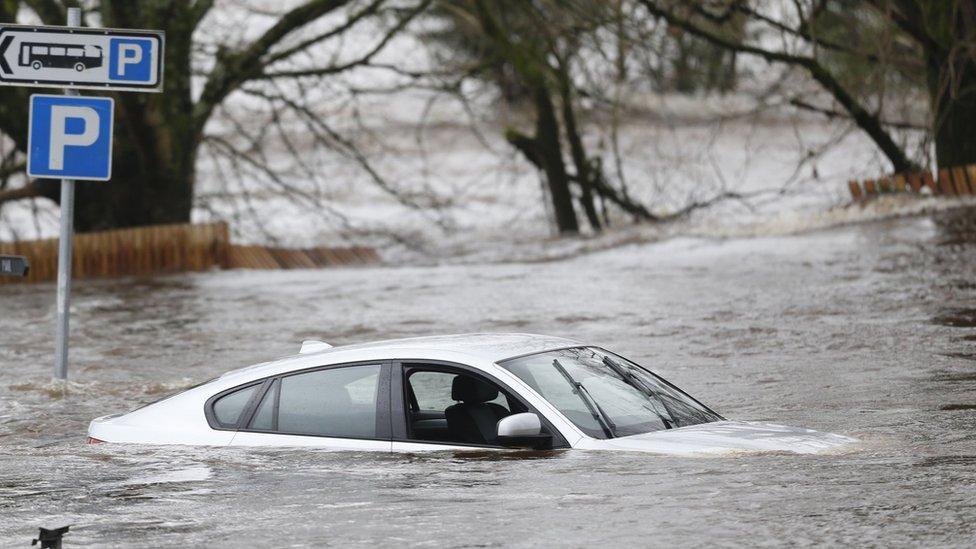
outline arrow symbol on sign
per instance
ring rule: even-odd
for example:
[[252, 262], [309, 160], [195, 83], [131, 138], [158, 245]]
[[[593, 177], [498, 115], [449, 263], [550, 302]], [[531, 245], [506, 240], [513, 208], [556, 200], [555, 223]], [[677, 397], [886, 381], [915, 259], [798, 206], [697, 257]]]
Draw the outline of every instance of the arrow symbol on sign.
[[14, 36], [8, 34], [0, 43], [0, 70], [7, 74], [12, 74], [12, 71], [7, 61], [5, 56], [6, 52], [14, 38]]

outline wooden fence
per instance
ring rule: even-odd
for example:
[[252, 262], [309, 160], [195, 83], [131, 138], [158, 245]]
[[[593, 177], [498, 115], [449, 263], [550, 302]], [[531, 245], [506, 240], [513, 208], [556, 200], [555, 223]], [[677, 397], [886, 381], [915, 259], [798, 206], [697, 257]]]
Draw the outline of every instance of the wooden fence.
[[347, 265], [375, 263], [379, 261], [379, 256], [373, 248], [364, 247], [291, 249], [260, 246], [246, 246], [232, 245], [229, 250], [228, 260], [225, 268], [238, 269], [286, 269], [317, 268]]
[[849, 187], [852, 197], [856, 200], [861, 200], [882, 194], [898, 192], [950, 196], [976, 195], [976, 165], [938, 169], [937, 177], [927, 170], [919, 172], [896, 174], [878, 179], [871, 179], [860, 181], [853, 180], [849, 182]]
[[[228, 225], [222, 222], [210, 224], [186, 224], [164, 225], [79, 234], [74, 237], [73, 278], [105, 278], [132, 275], [200, 271], [215, 269], [278, 269], [315, 268], [379, 262], [375, 249], [362, 247], [291, 249], [257, 246], [231, 245]], [[57, 239], [0, 243], [0, 254], [27, 256], [31, 270], [25, 278], [0, 277], [0, 284], [57, 280]]]

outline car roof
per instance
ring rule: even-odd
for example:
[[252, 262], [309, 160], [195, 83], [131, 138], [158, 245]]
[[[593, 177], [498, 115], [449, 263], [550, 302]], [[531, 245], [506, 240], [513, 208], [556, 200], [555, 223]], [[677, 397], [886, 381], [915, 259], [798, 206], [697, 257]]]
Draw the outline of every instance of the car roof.
[[358, 350], [370, 350], [381, 351], [386, 349], [400, 351], [440, 351], [460, 353], [495, 362], [519, 356], [545, 351], [583, 345], [579, 341], [560, 337], [521, 333], [468, 333], [385, 340], [334, 347], [314, 354], [327, 354], [335, 352]]
[[581, 342], [566, 338], [533, 334], [513, 333], [471, 333], [394, 339], [338, 346], [287, 357], [274, 361], [261, 363], [227, 372], [217, 378], [223, 384], [237, 383], [308, 367], [310, 362], [320, 365], [337, 364], [347, 360], [449, 359], [453, 356], [461, 355], [475, 359], [470, 365], [475, 366], [474, 362], [479, 360], [496, 363], [506, 359], [552, 350], [585, 345]]

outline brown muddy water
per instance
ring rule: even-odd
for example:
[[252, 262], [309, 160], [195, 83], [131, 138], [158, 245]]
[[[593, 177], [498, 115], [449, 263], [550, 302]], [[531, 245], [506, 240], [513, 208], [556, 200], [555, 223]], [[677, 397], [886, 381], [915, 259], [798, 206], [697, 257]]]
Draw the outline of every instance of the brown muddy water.
[[[52, 366], [53, 285], [0, 288], [0, 546], [25, 546], [40, 526], [73, 525], [65, 546], [464, 546], [779, 545], [973, 546], [976, 542], [976, 229], [970, 212], [841, 228], [807, 235], [720, 241], [688, 239], [629, 246], [555, 262], [277, 272], [220, 272], [155, 279], [78, 283], [72, 312], [72, 384], [63, 396], [48, 383]], [[92, 417], [126, 410], [233, 368], [296, 352], [302, 339], [316, 337], [339, 344], [390, 337], [472, 331], [523, 331], [578, 337], [616, 350], [659, 372], [727, 417], [797, 425], [859, 437], [861, 443], [849, 453], [822, 456], [760, 455], [693, 458], [582, 452], [389, 455], [293, 450], [84, 445], [86, 424]]]

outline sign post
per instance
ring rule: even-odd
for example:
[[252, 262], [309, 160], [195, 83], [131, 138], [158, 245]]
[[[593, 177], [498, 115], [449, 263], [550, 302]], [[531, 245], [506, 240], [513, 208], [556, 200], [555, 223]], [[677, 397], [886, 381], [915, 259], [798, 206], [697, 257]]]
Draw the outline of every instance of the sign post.
[[58, 261], [56, 349], [54, 376], [58, 379], [67, 379], [75, 180], [106, 181], [110, 179], [114, 102], [111, 98], [79, 97], [77, 88], [89, 89], [162, 92], [164, 37], [163, 32], [151, 31], [81, 28], [81, 13], [79, 8], [67, 8], [67, 27], [0, 25], [0, 85], [51, 87], [65, 88], [63, 96], [36, 94], [30, 97], [27, 174], [32, 178], [60, 178], [60, 227]]
[[[60, 188], [60, 225], [56, 306], [57, 310], [56, 347], [54, 377], [63, 380], [67, 380], [69, 337], [70, 302], [71, 278], [73, 255], [74, 181], [62, 178]], [[80, 8], [72, 7], [67, 10], [67, 27], [77, 27], [81, 25]], [[64, 93], [67, 97], [79, 94], [74, 89], [66, 89]]]

